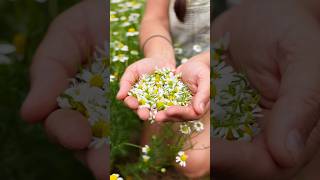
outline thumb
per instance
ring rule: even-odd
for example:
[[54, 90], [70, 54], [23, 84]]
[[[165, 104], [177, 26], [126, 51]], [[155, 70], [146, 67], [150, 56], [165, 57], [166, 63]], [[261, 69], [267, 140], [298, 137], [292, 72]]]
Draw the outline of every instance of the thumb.
[[298, 61], [292, 63], [287, 66], [281, 78], [281, 84], [277, 100], [272, 108], [266, 129], [267, 135], [267, 141], [270, 152], [279, 165], [285, 167], [292, 167], [304, 163], [303, 161], [309, 161], [306, 158], [307, 154], [312, 156], [308, 150], [308, 143], [307, 145], [308, 138], [320, 117], [320, 84], [318, 79], [320, 76], [320, 62], [317, 60], [310, 63], [310, 59], [314, 59], [307, 54], [301, 58], [297, 57]]
[[210, 72], [205, 70], [206, 71], [202, 71], [198, 76], [197, 83], [198, 84], [197, 91], [195, 95], [192, 103], [195, 110], [198, 114], [202, 114], [205, 113], [205, 109], [210, 100]]
[[137, 81], [135, 80], [139, 79], [139, 75], [136, 69], [136, 65], [134, 64], [132, 64], [126, 69], [122, 77], [121, 76], [120, 84], [120, 88], [118, 92], [116, 97], [120, 100], [124, 100], [128, 95], [128, 93], [132, 87], [132, 85]]

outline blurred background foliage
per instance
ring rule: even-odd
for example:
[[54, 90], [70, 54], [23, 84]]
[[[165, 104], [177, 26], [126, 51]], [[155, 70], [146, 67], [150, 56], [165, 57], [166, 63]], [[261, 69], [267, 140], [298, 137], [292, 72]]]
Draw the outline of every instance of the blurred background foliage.
[[11, 60], [9, 64], [0, 64], [0, 179], [11, 180], [60, 180], [69, 179], [86, 180], [93, 179], [89, 171], [74, 159], [72, 152], [70, 152], [49, 142], [40, 124], [32, 125], [23, 122], [19, 115], [19, 109], [28, 91], [29, 86], [28, 77], [28, 69], [35, 51], [41, 40], [44, 36], [50, 22], [60, 13], [80, 1], [78, 0], [0, 0], [0, 43], [12, 44], [16, 48], [15, 52], [8, 55]]

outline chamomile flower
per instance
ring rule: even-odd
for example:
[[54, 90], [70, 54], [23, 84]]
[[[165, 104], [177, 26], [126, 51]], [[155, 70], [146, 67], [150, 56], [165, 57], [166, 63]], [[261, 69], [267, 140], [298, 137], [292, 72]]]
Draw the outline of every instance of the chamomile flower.
[[80, 73], [80, 77], [88, 83], [91, 85], [89, 86], [95, 87], [104, 88], [104, 85], [107, 84], [108, 78], [109, 75], [107, 71], [101, 72], [92, 72], [87, 70], [83, 70], [81, 74]]
[[120, 25], [123, 27], [127, 27], [131, 25], [131, 23], [129, 22], [125, 22]]
[[199, 45], [197, 44], [193, 46], [193, 50], [197, 53], [200, 53], [202, 51], [202, 47]]
[[189, 59], [188, 58], [184, 58], [180, 60], [182, 61], [181, 62], [182, 64], [187, 62]]
[[148, 145], [144, 145], [146, 146], [142, 147], [142, 153], [147, 154], [150, 152], [150, 147]]
[[127, 20], [127, 17], [126, 16], [122, 16], [121, 15], [120, 20], [123, 21]]
[[191, 133], [191, 127], [187, 124], [181, 124], [180, 127], [180, 132], [183, 134], [187, 134], [187, 135]]
[[129, 50], [128, 46], [120, 42], [119, 42], [115, 43], [115, 45], [114, 50], [117, 51], [123, 51], [127, 52]]
[[150, 156], [146, 155], [142, 155], [142, 158], [144, 162], [148, 162], [150, 158]]
[[174, 48], [175, 54], [180, 55], [183, 53], [183, 49], [181, 48]]
[[126, 34], [126, 36], [130, 37], [139, 35], [139, 32], [134, 28], [129, 28]]
[[71, 108], [72, 107], [69, 102], [69, 100], [65, 97], [58, 97], [57, 100], [59, 107], [60, 107], [64, 109]]
[[110, 17], [110, 22], [115, 22], [120, 20], [115, 14], [111, 14]]
[[194, 121], [192, 122], [193, 124], [193, 128], [198, 132], [200, 132], [204, 130], [204, 126], [202, 122], [200, 121]]
[[119, 174], [113, 174], [111, 175], [110, 176], [110, 180], [123, 180], [122, 176], [121, 178]]
[[110, 82], [114, 82], [116, 79], [116, 78], [114, 75], [110, 75]]
[[186, 167], [186, 162], [188, 158], [188, 156], [184, 153], [186, 152], [180, 151], [179, 151], [177, 156], [176, 157], [176, 161], [180, 166], [185, 167]]
[[123, 63], [129, 60], [129, 57], [124, 54], [119, 54], [115, 56], [113, 56], [112, 60], [113, 62], [117, 62], [118, 61]]
[[131, 13], [129, 16], [128, 20], [131, 22], [135, 22], [138, 21], [138, 20], [140, 16], [140, 14], [136, 13]]

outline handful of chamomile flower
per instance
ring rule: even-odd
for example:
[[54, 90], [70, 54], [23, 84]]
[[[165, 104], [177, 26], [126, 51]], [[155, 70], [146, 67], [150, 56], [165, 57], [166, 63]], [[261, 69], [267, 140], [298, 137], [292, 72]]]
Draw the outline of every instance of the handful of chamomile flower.
[[[147, 74], [143, 75], [137, 83], [133, 87], [128, 94], [136, 98], [139, 102], [140, 108], [148, 108], [150, 111], [149, 119], [152, 124], [155, 120], [155, 118], [158, 111], [166, 110], [168, 107], [176, 105], [181, 106], [186, 106], [190, 105], [192, 98], [192, 94], [187, 85], [185, 85], [181, 79], [181, 74], [176, 74], [169, 68], [157, 69], [151, 74]], [[202, 122], [198, 120], [191, 121], [170, 123], [169, 123], [165, 129], [173, 131], [173, 124], [179, 124], [179, 130], [180, 134], [177, 136], [179, 137], [176, 143], [180, 145], [176, 147], [182, 147], [188, 139], [192, 139], [192, 134], [196, 133], [200, 133], [204, 130], [204, 126]], [[182, 149], [178, 150], [176, 156], [176, 163], [185, 168], [186, 164], [187, 156]], [[149, 153], [150, 148], [147, 144], [146, 146], [142, 148], [142, 158], [144, 162], [148, 162], [151, 157]]]
[[70, 79], [70, 83], [69, 88], [64, 91], [57, 99], [59, 107], [63, 109], [71, 109], [79, 112], [88, 119], [88, 123], [90, 124], [93, 138], [89, 148], [98, 148], [102, 146], [107, 143], [109, 133], [108, 110], [107, 90], [109, 82], [109, 72], [107, 67], [108, 63], [108, 59], [104, 51], [98, 48], [94, 54], [92, 62], [86, 67], [82, 67], [80, 71], [74, 78]]
[[243, 140], [250, 141], [259, 131], [257, 119], [262, 116], [261, 109], [258, 104], [260, 99], [259, 95], [255, 90], [250, 87], [248, 79], [242, 73], [235, 72], [233, 68], [224, 62], [227, 53], [229, 42], [229, 34], [226, 35], [213, 44], [213, 93], [212, 91], [213, 97], [212, 113], [213, 119], [213, 136], [229, 140]]
[[141, 108], [149, 108], [150, 112], [149, 120], [153, 123], [157, 112], [162, 110], [166, 110], [168, 107], [176, 105], [182, 106], [186, 106], [190, 103], [192, 98], [192, 94], [186, 85], [182, 82], [181, 78], [181, 74], [176, 74], [169, 68], [165, 68], [159, 69], [157, 68], [151, 75], [147, 74], [143, 75], [137, 83], [133, 87], [129, 92], [128, 95], [135, 97], [138, 101]]

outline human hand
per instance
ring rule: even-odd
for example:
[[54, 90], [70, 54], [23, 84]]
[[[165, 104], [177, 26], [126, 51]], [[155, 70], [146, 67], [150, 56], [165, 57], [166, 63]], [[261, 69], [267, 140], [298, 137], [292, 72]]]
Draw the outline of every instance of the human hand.
[[230, 38], [229, 57], [226, 61], [236, 69], [246, 74], [253, 87], [257, 89], [262, 96], [261, 105], [266, 111], [265, 116], [262, 120], [262, 132], [251, 142], [231, 142], [217, 139], [213, 139], [214, 155], [212, 161], [214, 175], [226, 178], [249, 179], [290, 179], [306, 164], [310, 161], [318, 150], [320, 139], [319, 133], [320, 129], [319, 119], [320, 115], [319, 107], [320, 103], [320, 84], [318, 78], [320, 74], [320, 54], [317, 48], [320, 44], [320, 27], [312, 15], [303, 8], [299, 1], [262, 1], [248, 0], [217, 18], [213, 25], [213, 37], [215, 41], [226, 32], [230, 32]]
[[103, 46], [107, 36], [107, 30], [105, 26], [107, 21], [105, 11], [106, 5], [104, 1], [98, 0], [93, 0], [89, 1], [83, 1], [63, 13], [53, 21], [45, 37], [37, 50], [31, 66], [31, 89], [21, 109], [21, 116], [27, 121], [33, 123], [39, 122], [43, 123], [47, 133], [50, 138], [64, 147], [75, 152], [78, 158], [92, 171], [96, 178], [105, 180], [109, 176], [108, 167], [108, 149], [107, 144], [99, 149], [87, 149], [92, 137], [89, 124], [85, 118], [80, 113], [70, 110], [57, 110], [57, 98], [64, 90], [68, 88], [69, 83], [68, 79], [74, 76], [78, 70], [79, 65], [84, 62], [96, 46]]
[[175, 68], [175, 64], [171, 63], [171, 61], [167, 61], [162, 59], [154, 58], [144, 58], [128, 66], [123, 75], [120, 81], [120, 88], [117, 95], [117, 99], [122, 100], [123, 100], [128, 107], [133, 110], [136, 111], [140, 119], [145, 120], [147, 120], [149, 116], [149, 110], [146, 108], [139, 108], [139, 104], [138, 100], [134, 97], [133, 96], [129, 96], [128, 93], [134, 84], [134, 83], [138, 81], [140, 77], [144, 74], [152, 73], [157, 68], [165, 68], [163, 67], [171, 68], [173, 71]]
[[199, 119], [209, 110], [210, 102], [210, 68], [209, 64], [210, 54], [209, 52], [205, 52], [200, 54], [193, 57], [185, 63], [179, 66], [175, 72], [177, 74], [181, 73], [182, 77], [182, 81], [187, 84], [193, 95], [192, 103], [186, 107], [180, 106], [171, 106], [166, 110], [158, 112], [156, 119], [157, 121], [180, 120], [194, 120]]

